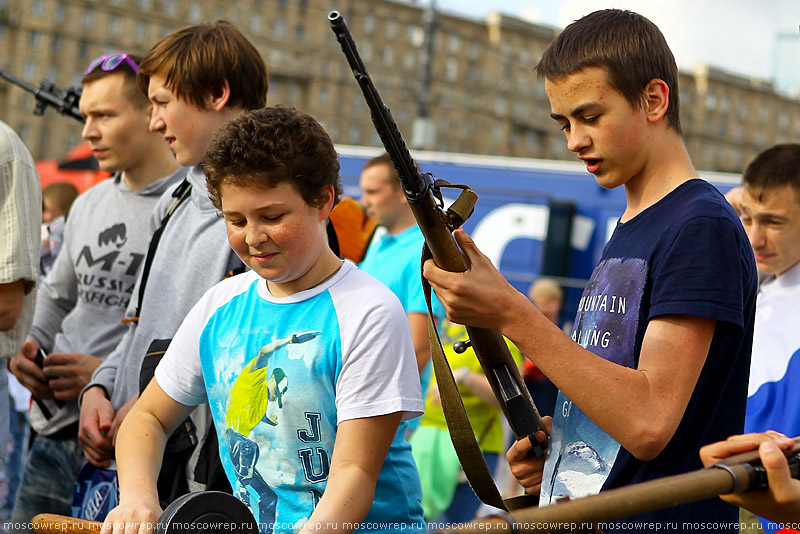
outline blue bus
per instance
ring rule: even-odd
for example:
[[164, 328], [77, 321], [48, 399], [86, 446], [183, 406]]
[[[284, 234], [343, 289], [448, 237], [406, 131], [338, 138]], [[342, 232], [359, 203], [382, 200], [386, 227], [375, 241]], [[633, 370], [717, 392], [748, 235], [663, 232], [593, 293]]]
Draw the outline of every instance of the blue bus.
[[[555, 279], [566, 289], [562, 320], [572, 320], [583, 288], [600, 257], [603, 249], [625, 207], [625, 194], [623, 188], [610, 190], [600, 187], [581, 162], [530, 159], [420, 151], [414, 151], [413, 156], [423, 170], [452, 183], [469, 185], [479, 196], [474, 215], [463, 225], [482, 252], [487, 255], [513, 285], [524, 294], [538, 276], [547, 276]], [[357, 198], [361, 195], [358, 182], [361, 169], [367, 160], [382, 153], [381, 149], [340, 145], [336, 147], [340, 156], [341, 174], [346, 196]], [[701, 177], [712, 183], [724, 193], [741, 182], [741, 175], [710, 172], [700, 172]]]

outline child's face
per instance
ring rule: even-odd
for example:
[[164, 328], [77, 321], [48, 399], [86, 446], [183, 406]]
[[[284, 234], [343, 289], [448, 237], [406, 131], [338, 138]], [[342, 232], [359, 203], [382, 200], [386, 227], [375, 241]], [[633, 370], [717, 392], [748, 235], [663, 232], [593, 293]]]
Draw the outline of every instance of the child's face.
[[545, 89], [551, 104], [551, 116], [561, 125], [566, 137], [568, 148], [584, 161], [588, 172], [594, 174], [599, 184], [606, 188], [614, 188], [627, 183], [640, 175], [646, 170], [649, 157], [647, 142], [647, 117], [644, 110], [635, 108], [608, 82], [606, 69], [597, 67], [589, 67], [555, 80], [546, 80]]
[[154, 74], [149, 80], [148, 96], [153, 106], [152, 114], [150, 122], [150, 129], [161, 133], [176, 157], [179, 164], [183, 166], [191, 166], [200, 164], [203, 160], [206, 149], [212, 138], [214, 133], [221, 124], [221, 117], [218, 112], [200, 108], [182, 98], [178, 98], [176, 94], [165, 85], [165, 79], [162, 75]]
[[746, 186], [743, 192], [741, 202], [742, 222], [751, 244], [759, 273], [780, 276], [800, 261], [800, 197], [793, 187], [787, 184], [756, 192]]
[[325, 227], [325, 222], [332, 205], [332, 188], [327, 202], [323, 202], [319, 207], [307, 204], [291, 183], [284, 182], [275, 187], [253, 185], [241, 187], [224, 183], [220, 188], [221, 203], [230, 245], [243, 262], [272, 284], [277, 284], [288, 294], [306, 289], [318, 280], [319, 261], [324, 251], [328, 248]]

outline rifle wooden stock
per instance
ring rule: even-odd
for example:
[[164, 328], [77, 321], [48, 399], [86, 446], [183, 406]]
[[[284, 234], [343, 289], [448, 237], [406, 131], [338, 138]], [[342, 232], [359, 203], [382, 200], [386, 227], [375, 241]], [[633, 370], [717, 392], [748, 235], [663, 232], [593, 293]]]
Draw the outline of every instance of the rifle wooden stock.
[[38, 534], [96, 534], [101, 531], [103, 523], [101, 522], [75, 518], [53, 514], [37, 514], [32, 520], [32, 530]]
[[[398, 173], [402, 188], [435, 262], [440, 268], [452, 272], [464, 272], [468, 267], [453, 237], [446, 215], [438, 204], [434, 191], [433, 181], [430, 175], [422, 173], [410, 154], [389, 109], [384, 104], [367, 71], [344, 19], [338, 12], [334, 11], [329, 14], [329, 21], [360, 87], [370, 110], [372, 121], [379, 136]], [[540, 416], [503, 338], [499, 333], [485, 329], [467, 326], [467, 330], [471, 343], [516, 438], [530, 437], [537, 456], [543, 455], [543, 446], [532, 436], [536, 431], [544, 429]]]
[[[757, 450], [728, 458], [716, 465], [687, 473], [654, 480], [605, 491], [598, 494], [539, 508], [528, 508], [510, 512], [516, 528], [512, 529], [507, 520], [497, 518], [469, 523], [462, 528], [451, 530], [463, 534], [530, 534], [561, 533], [648, 512], [707, 499], [723, 494], [746, 492], [762, 479], [753, 468], [761, 465]], [[800, 437], [795, 437], [795, 447], [784, 452], [788, 458], [800, 456]], [[799, 470], [795, 459], [793, 475], [797, 479]]]

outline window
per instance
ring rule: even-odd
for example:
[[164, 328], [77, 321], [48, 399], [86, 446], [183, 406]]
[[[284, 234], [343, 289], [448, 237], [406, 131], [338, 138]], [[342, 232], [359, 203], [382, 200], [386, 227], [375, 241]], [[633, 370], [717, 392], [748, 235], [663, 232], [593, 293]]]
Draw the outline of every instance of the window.
[[717, 105], [717, 99], [716, 95], [712, 93], [708, 93], [706, 97], [706, 109], [710, 111], [715, 110]]
[[299, 84], [293, 82], [288, 85], [287, 101], [293, 105], [298, 106], [300, 105], [301, 91]]
[[39, 140], [38, 147], [40, 151], [46, 151], [48, 147], [50, 138], [49, 135], [49, 129], [45, 127], [40, 130], [39, 134]]
[[41, 41], [41, 33], [35, 30], [32, 30], [29, 35], [29, 44], [31, 48], [36, 48], [40, 45]]
[[392, 48], [387, 47], [382, 50], [382, 56], [381, 60], [385, 65], [390, 66], [394, 63], [394, 52]]
[[285, 24], [283, 19], [279, 18], [274, 18], [272, 26], [272, 33], [275, 38], [283, 38], [285, 31]]
[[26, 79], [31, 79], [36, 78], [37, 67], [36, 60], [30, 59], [25, 62], [23, 73]]
[[300, 24], [296, 27], [295, 34], [295, 39], [297, 42], [301, 42], [305, 40], [306, 33], [305, 26], [301, 24]]
[[249, 26], [251, 32], [255, 33], [259, 33], [262, 28], [262, 20], [261, 15], [257, 13], [253, 13], [250, 17]]
[[473, 60], [478, 58], [479, 54], [479, 44], [475, 41], [474, 41], [470, 43], [470, 44], [467, 55], [468, 58]]
[[109, 20], [109, 28], [108, 30], [110, 35], [115, 35], [113, 36], [119, 35], [121, 26], [121, 22], [119, 16], [115, 15], [112, 15]]
[[199, 22], [202, 16], [202, 8], [200, 4], [194, 1], [190, 6], [188, 15], [188, 19], [192, 22]]
[[419, 47], [423, 45], [424, 39], [424, 32], [422, 28], [415, 25], [413, 25], [408, 28], [408, 42], [414, 46]]
[[385, 29], [385, 34], [386, 38], [391, 39], [395, 38], [397, 33], [397, 24], [395, 20], [390, 20], [386, 22]]
[[361, 141], [361, 127], [357, 125], [352, 125], [350, 128], [348, 138], [348, 142], [353, 145], [358, 145]]
[[31, 11], [34, 16], [42, 16], [44, 13], [44, 0], [34, 0], [31, 4]]
[[84, 61], [88, 60], [89, 52], [89, 46], [86, 40], [79, 41], [78, 52], [79, 59]]
[[492, 128], [492, 136], [493, 140], [498, 141], [502, 140], [504, 135], [504, 129], [502, 124], [494, 124]]
[[495, 98], [494, 112], [498, 115], [505, 115], [507, 108], [507, 103], [506, 99], [502, 97]]
[[371, 13], [367, 13], [364, 17], [363, 22], [364, 30], [365, 34], [372, 34], [375, 30], [376, 23], [375, 16]]
[[92, 29], [93, 24], [94, 20], [94, 12], [88, 9], [84, 11], [82, 17], [82, 25], [83, 29], [88, 30]]
[[340, 129], [338, 123], [334, 123], [329, 126], [325, 127], [330, 136], [335, 143], [340, 133]]
[[63, 23], [65, 19], [66, 11], [66, 7], [63, 2], [59, 2], [54, 12], [54, 22], [57, 24]]
[[403, 61], [403, 69], [407, 71], [413, 70], [416, 65], [416, 55], [414, 51], [407, 51], [404, 56]]
[[136, 40], [141, 41], [145, 40], [146, 34], [146, 28], [147, 30], [146, 24], [142, 21], [138, 21], [135, 26], [135, 36]]
[[445, 78], [449, 81], [454, 81], [458, 76], [458, 64], [456, 60], [451, 58], [446, 60], [445, 65]]
[[167, 16], [174, 16], [176, 13], [176, 0], [165, 0], [164, 5], [164, 11]]
[[369, 41], [364, 41], [358, 45], [361, 52], [362, 57], [365, 61], [369, 61], [372, 57], [372, 43]]
[[317, 101], [320, 106], [326, 106], [329, 101], [329, 95], [327, 87], [321, 87], [317, 94]]
[[532, 152], [537, 153], [540, 149], [540, 141], [539, 136], [536, 132], [532, 131], [528, 131], [526, 135], [526, 142], [527, 146]]
[[355, 115], [362, 113], [364, 110], [364, 103], [363, 96], [359, 94], [354, 98], [353, 103], [352, 110]]
[[457, 54], [460, 50], [461, 42], [460, 38], [456, 35], [451, 35], [448, 40], [448, 48], [449, 52], [453, 54]]
[[728, 113], [730, 109], [730, 99], [727, 95], [723, 95], [720, 100], [720, 111], [723, 113]]
[[142, 11], [147, 11], [151, 9], [151, 0], [137, 0], [137, 5], [139, 10]]

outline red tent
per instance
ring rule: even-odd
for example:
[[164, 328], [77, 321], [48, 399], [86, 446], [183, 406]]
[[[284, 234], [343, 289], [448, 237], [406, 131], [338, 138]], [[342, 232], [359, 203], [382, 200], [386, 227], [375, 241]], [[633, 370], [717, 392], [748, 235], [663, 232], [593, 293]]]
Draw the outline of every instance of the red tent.
[[88, 143], [82, 143], [69, 152], [66, 159], [60, 161], [54, 160], [43, 160], [36, 163], [36, 167], [40, 177], [42, 188], [52, 183], [57, 182], [68, 182], [73, 184], [81, 193], [111, 175], [107, 172], [100, 170], [97, 161], [94, 157]]

